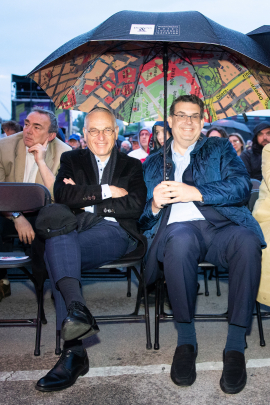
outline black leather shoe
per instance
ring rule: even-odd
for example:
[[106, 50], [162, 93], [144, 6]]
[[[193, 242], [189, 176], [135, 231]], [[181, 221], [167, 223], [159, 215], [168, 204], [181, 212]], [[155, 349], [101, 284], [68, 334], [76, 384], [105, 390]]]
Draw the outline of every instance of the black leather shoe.
[[197, 354], [197, 349], [195, 352], [194, 346], [190, 344], [185, 344], [177, 347], [174, 355], [173, 362], [171, 368], [171, 378], [174, 383], [179, 386], [190, 386], [195, 382], [196, 378], [196, 363], [195, 365]]
[[220, 382], [220, 386], [223, 392], [230, 394], [234, 394], [238, 393], [245, 387], [247, 378], [246, 369], [245, 359], [244, 354], [234, 350], [228, 351], [225, 355], [225, 349], [223, 355], [223, 363], [224, 363], [222, 376]]
[[93, 335], [99, 332], [99, 329], [94, 317], [91, 314], [87, 307], [81, 303], [76, 301], [72, 301], [68, 308], [68, 315], [64, 320], [62, 324], [62, 330], [61, 334], [62, 338], [66, 341], [77, 339], [81, 340]]
[[83, 376], [88, 372], [89, 368], [89, 362], [86, 350], [84, 348], [84, 355], [80, 356], [69, 350], [63, 350], [61, 356], [55, 366], [50, 370], [46, 376], [40, 379], [37, 383], [35, 387], [37, 390], [45, 392], [54, 391], [58, 391], [69, 387], [73, 385], [76, 381], [79, 376]]

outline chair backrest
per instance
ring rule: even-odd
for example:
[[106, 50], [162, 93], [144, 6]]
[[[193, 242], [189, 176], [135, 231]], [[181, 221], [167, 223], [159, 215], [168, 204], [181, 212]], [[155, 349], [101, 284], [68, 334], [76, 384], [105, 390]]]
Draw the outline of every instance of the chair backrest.
[[32, 183], [14, 183], [4, 182], [0, 184], [0, 211], [35, 211], [40, 209], [51, 202], [51, 196], [49, 190], [44, 186], [40, 184]]
[[261, 183], [259, 180], [255, 179], [251, 179], [252, 184], [252, 188], [250, 197], [247, 206], [248, 208], [252, 213], [255, 203], [259, 196], [259, 188]]

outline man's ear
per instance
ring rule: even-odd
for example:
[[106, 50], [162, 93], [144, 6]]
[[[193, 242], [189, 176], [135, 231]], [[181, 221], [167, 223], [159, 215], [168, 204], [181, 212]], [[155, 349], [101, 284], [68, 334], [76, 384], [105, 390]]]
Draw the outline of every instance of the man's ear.
[[115, 128], [116, 140], [118, 138], [119, 128], [117, 125]]
[[55, 138], [57, 134], [54, 132], [55, 133], [50, 133], [48, 138], [48, 142], [50, 142]]
[[87, 139], [87, 135], [88, 135], [87, 131], [85, 127], [83, 127], [83, 130], [84, 138]]
[[172, 117], [170, 116], [168, 116], [167, 120], [170, 128], [172, 128]]

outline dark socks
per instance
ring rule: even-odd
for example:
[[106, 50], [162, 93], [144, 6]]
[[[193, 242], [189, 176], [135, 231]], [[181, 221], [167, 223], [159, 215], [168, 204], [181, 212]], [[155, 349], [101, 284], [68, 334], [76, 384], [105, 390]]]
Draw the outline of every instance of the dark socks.
[[84, 352], [84, 350], [83, 346], [82, 341], [77, 339], [72, 339], [74, 340], [65, 341], [64, 344], [63, 349], [66, 350], [72, 350], [72, 352], [80, 356], [83, 356]]
[[246, 340], [245, 335], [246, 337], [246, 328], [244, 327], [239, 326], [230, 324], [228, 329], [228, 333], [227, 340], [225, 348], [225, 353], [226, 353], [231, 350], [239, 351], [240, 352], [244, 354], [244, 352], [246, 345]]
[[196, 334], [194, 320], [191, 321], [193, 322], [188, 323], [180, 322], [176, 322], [176, 328], [178, 332], [178, 339], [177, 346], [180, 346], [186, 344], [192, 344], [194, 347], [195, 352], [197, 347]]
[[82, 295], [79, 281], [77, 279], [69, 277], [65, 277], [63, 278], [57, 282], [58, 287], [65, 301], [66, 307], [68, 308], [72, 301], [77, 301], [83, 304], [83, 305], [87, 305]]

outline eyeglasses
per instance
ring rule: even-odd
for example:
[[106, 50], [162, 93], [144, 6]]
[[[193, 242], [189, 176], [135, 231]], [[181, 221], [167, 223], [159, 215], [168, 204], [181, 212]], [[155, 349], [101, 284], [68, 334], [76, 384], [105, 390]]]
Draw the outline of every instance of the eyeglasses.
[[185, 114], [172, 114], [177, 117], [177, 121], [180, 122], [186, 122], [189, 118], [192, 123], [199, 123], [201, 120], [200, 114], [196, 114], [189, 116]]
[[110, 128], [106, 128], [102, 130], [99, 130], [95, 128], [93, 128], [88, 131], [88, 133], [93, 137], [97, 137], [100, 133], [101, 132], [106, 136], [112, 136], [112, 134], [116, 131]]
[[238, 140], [230, 140], [231, 143], [240, 143], [240, 141]]

